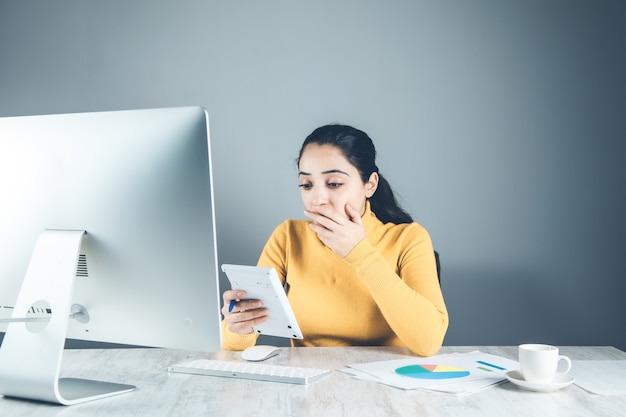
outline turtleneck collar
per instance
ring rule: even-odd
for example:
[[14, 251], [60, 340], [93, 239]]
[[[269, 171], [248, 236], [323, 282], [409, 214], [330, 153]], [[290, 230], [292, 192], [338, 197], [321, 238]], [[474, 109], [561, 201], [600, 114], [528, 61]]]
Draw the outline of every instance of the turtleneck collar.
[[371, 206], [369, 200], [366, 201], [365, 211], [362, 217], [362, 221], [364, 225], [366, 232], [369, 234], [376, 226], [381, 224], [380, 220], [376, 217], [375, 213], [371, 211]]

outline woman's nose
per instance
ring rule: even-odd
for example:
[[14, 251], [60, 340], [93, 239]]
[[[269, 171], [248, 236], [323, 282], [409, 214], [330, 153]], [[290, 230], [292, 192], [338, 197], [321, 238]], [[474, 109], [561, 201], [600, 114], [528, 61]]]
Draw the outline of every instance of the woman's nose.
[[327, 191], [323, 188], [318, 188], [313, 190], [313, 193], [311, 203], [316, 206], [323, 205], [328, 203], [328, 195]]

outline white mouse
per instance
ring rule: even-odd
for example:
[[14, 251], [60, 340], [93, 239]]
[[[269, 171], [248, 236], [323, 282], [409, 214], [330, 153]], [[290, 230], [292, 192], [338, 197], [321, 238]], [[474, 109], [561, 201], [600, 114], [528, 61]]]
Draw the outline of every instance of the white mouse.
[[279, 353], [280, 349], [279, 347], [267, 345], [255, 345], [244, 350], [241, 354], [242, 359], [249, 361], [262, 361], [274, 356], [275, 356]]

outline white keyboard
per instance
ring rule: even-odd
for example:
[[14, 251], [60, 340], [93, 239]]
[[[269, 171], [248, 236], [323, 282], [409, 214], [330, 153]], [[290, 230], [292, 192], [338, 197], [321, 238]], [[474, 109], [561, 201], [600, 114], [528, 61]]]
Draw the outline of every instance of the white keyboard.
[[331, 373], [329, 370], [269, 364], [254, 362], [238, 362], [219, 360], [200, 359], [168, 366], [168, 371], [172, 372], [194, 374], [224, 377], [299, 384], [309, 384]]

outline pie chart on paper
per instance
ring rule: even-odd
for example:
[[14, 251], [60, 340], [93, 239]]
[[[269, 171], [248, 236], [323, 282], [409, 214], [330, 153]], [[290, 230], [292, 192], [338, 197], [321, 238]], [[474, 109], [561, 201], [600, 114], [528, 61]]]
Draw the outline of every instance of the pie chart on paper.
[[401, 367], [396, 369], [395, 372], [400, 375], [407, 377], [419, 379], [449, 379], [465, 377], [470, 375], [469, 371], [457, 367], [442, 365], [422, 364], [424, 365], [413, 365]]

